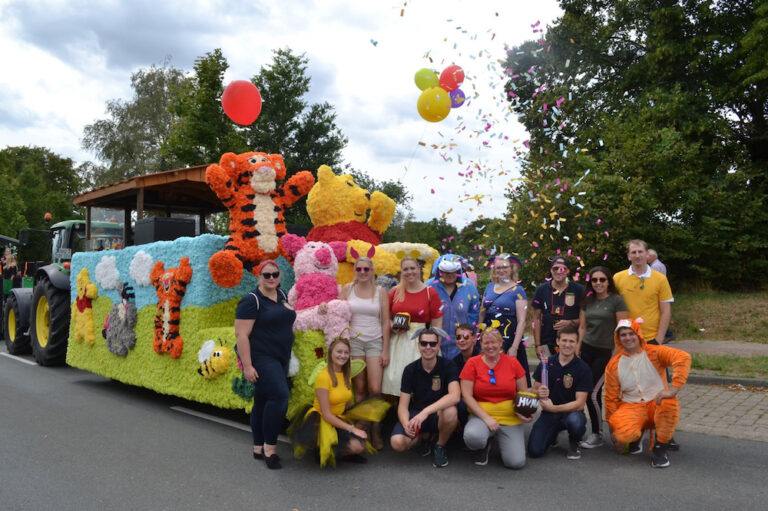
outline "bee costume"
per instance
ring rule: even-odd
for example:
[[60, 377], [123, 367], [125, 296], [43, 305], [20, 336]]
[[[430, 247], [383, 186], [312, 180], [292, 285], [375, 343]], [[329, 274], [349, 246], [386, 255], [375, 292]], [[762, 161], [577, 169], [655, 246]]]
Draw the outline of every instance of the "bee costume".
[[[358, 438], [348, 431], [336, 428], [324, 420], [316, 395], [313, 405], [304, 415], [300, 415], [295, 424], [290, 428], [293, 432], [294, 453], [297, 458], [302, 458], [308, 449], [317, 448], [319, 452], [320, 464], [325, 467], [328, 463], [335, 467], [337, 455], [342, 452], [353, 438]], [[325, 367], [317, 375], [314, 382], [314, 388], [328, 389], [331, 412], [335, 415], [351, 425], [357, 420], [364, 421], [380, 422], [390, 406], [387, 402], [379, 399], [367, 399], [346, 410], [353, 397], [353, 391], [346, 385], [343, 373], [339, 372], [335, 373], [336, 385], [334, 386], [330, 375], [329, 368]], [[377, 452], [368, 441], [364, 441], [367, 452], [371, 454]]]

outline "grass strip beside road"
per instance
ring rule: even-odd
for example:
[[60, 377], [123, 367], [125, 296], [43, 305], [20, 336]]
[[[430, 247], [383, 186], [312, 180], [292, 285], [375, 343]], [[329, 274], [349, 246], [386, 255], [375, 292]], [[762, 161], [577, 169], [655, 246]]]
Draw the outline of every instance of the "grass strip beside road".
[[696, 293], [681, 293], [676, 295], [672, 308], [672, 321], [671, 328], [678, 339], [714, 340], [768, 343], [768, 292], [742, 293], [720, 293], [709, 291]]
[[694, 353], [692, 356], [692, 369], [697, 370], [715, 371], [719, 375], [741, 376], [753, 378], [768, 376], [768, 356], [756, 356], [746, 357], [735, 355], [720, 355], [700, 354]]

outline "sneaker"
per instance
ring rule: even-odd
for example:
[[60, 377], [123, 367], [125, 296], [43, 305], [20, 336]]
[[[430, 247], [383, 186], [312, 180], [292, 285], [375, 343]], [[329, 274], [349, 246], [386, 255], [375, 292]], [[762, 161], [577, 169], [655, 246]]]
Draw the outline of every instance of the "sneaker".
[[633, 455], [641, 454], [643, 451], [643, 443], [642, 438], [634, 442], [629, 443], [627, 446], [627, 453]]
[[420, 456], [425, 457], [429, 456], [432, 452], [432, 438], [425, 438], [421, 440], [418, 446], [418, 451]]
[[652, 459], [651, 466], [655, 468], [664, 468], [670, 466], [670, 461], [667, 452], [668, 444], [657, 443], [653, 448], [652, 453]]
[[477, 451], [474, 451], [473, 456], [473, 460], [474, 464], [481, 466], [487, 465], [489, 457], [490, 447], [490, 442], [488, 442], [486, 446], [482, 449]]
[[668, 442], [667, 447], [668, 445], [668, 450], [673, 451], [679, 451], [680, 449], [680, 445], [676, 442], [674, 438], [673, 438]]
[[449, 462], [446, 454], [445, 447], [437, 444], [434, 448], [433, 467], [438, 468], [447, 466]]
[[577, 460], [581, 458], [581, 452], [579, 449], [579, 441], [569, 441], [569, 446], [567, 454], [567, 459], [572, 460]]
[[589, 435], [587, 439], [583, 441], [579, 444], [581, 448], [589, 449], [596, 448], [602, 446], [604, 442], [601, 434], [597, 433], [593, 433]]

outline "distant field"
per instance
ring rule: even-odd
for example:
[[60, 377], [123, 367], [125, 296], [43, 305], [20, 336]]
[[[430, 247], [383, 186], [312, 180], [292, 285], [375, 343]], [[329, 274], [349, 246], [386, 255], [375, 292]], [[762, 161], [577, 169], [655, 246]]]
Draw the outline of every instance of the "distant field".
[[727, 293], [705, 292], [676, 295], [672, 308], [672, 329], [678, 339], [723, 340], [729, 340], [764, 343], [768, 343], [768, 291], [753, 293]]

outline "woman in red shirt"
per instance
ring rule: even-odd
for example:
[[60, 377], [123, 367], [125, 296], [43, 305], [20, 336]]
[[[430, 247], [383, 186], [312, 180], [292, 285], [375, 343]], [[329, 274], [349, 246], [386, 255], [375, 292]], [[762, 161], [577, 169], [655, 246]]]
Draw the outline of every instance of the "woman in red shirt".
[[464, 430], [464, 441], [468, 448], [476, 451], [474, 464], [487, 465], [491, 438], [496, 437], [504, 466], [508, 468], [519, 469], [525, 465], [524, 423], [532, 421], [533, 417], [527, 418], [515, 413], [514, 400], [517, 392], [528, 390], [525, 371], [517, 359], [502, 352], [503, 337], [497, 329], [486, 329], [481, 336], [482, 354], [471, 358], [467, 361], [460, 375], [462, 398], [471, 414]]
[[403, 370], [407, 365], [420, 357], [417, 341], [411, 337], [417, 330], [427, 327], [442, 328], [442, 303], [437, 292], [424, 284], [421, 279], [421, 270], [417, 260], [412, 258], [404, 258], [401, 262], [401, 274], [399, 284], [392, 289], [389, 294], [390, 313], [392, 320], [392, 326], [389, 347], [389, 365], [383, 370], [382, 393], [399, 397]]

